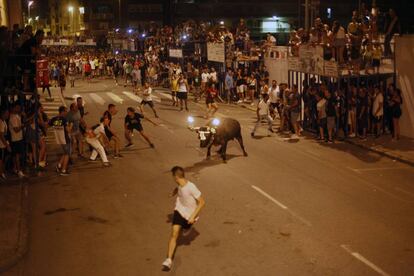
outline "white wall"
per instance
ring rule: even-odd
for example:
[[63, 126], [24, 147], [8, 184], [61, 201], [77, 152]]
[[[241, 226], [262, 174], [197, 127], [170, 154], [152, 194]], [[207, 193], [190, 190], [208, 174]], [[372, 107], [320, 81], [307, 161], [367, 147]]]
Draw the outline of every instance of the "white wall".
[[403, 114], [400, 120], [401, 134], [410, 138], [414, 138], [414, 65], [414, 35], [404, 35], [406, 36], [396, 38], [396, 59], [397, 81], [397, 87], [401, 89], [402, 93], [403, 102], [402, 106], [402, 110]]

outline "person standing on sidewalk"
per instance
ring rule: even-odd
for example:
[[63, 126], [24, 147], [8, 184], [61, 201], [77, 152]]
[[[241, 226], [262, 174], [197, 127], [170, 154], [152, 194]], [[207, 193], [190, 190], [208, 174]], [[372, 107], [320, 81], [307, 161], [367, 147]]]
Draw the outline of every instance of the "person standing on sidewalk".
[[172, 261], [175, 251], [178, 237], [182, 229], [187, 231], [190, 230], [192, 225], [198, 220], [198, 216], [201, 210], [205, 206], [205, 201], [196, 185], [186, 179], [184, 169], [178, 166], [174, 166], [171, 170], [174, 180], [178, 186], [173, 191], [170, 196], [174, 196], [177, 195], [172, 224], [172, 229], [170, 239], [168, 245], [167, 257], [162, 265], [165, 270], [170, 270], [172, 265]]
[[56, 143], [62, 147], [63, 153], [60, 160], [56, 166], [56, 170], [61, 176], [65, 176], [69, 175], [68, 170], [69, 159], [71, 151], [71, 142], [70, 140], [71, 124], [68, 123], [66, 118], [67, 114], [67, 108], [64, 106], [60, 106], [58, 110], [60, 115], [54, 117], [49, 121], [49, 125], [53, 127], [55, 133]]
[[4, 168], [5, 161], [6, 151], [10, 153], [11, 152], [11, 148], [9, 144], [9, 142], [6, 137], [8, 130], [6, 121], [7, 121], [9, 117], [9, 113], [8, 110], [1, 110], [0, 113], [0, 179], [2, 180], [6, 180], [7, 178], [5, 172], [5, 166]]
[[383, 120], [384, 110], [384, 97], [381, 90], [380, 91], [379, 87], [375, 87], [374, 89], [375, 93], [375, 97], [374, 98], [372, 111], [373, 115], [374, 131], [376, 137], [378, 138], [381, 134]]
[[225, 87], [227, 102], [229, 105], [232, 101], [232, 92], [234, 88], [234, 84], [233, 73], [231, 70], [232, 69], [228, 69], [227, 73], [226, 71], [225, 82]]
[[23, 127], [21, 113], [21, 106], [17, 103], [12, 107], [12, 111], [10, 115], [9, 122], [9, 127], [11, 139], [11, 147], [13, 155], [14, 166], [14, 170], [20, 179], [25, 177], [21, 167], [21, 157], [24, 153], [25, 149], [25, 144], [23, 138]]
[[[262, 120], [266, 120], [268, 125], [268, 131], [273, 133], [272, 126], [272, 120], [269, 113], [269, 103], [268, 98], [269, 100], [269, 95], [267, 94], [263, 94], [263, 98], [259, 101], [257, 108], [257, 120], [255, 125], [251, 133], [251, 136], [254, 137], [255, 133], [255, 132], [260, 125], [262, 121]], [[267, 135], [270, 136], [270, 134]]]
[[298, 91], [298, 89], [297, 85], [293, 85], [288, 96], [288, 104], [287, 108], [290, 113], [290, 120], [292, 127], [293, 125], [294, 135], [291, 137], [295, 139], [299, 138], [300, 134], [300, 126], [299, 122], [300, 118], [300, 111], [301, 97]]

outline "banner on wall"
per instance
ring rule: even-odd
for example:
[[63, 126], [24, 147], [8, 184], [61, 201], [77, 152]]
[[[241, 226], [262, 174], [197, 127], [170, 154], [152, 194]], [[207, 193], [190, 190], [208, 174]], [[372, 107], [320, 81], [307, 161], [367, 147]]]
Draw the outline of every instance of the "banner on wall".
[[208, 61], [211, 61], [223, 63], [225, 62], [225, 47], [224, 43], [207, 43], [207, 55]]
[[182, 49], [169, 49], [169, 57], [176, 58], [183, 58], [183, 53]]
[[300, 62], [299, 57], [289, 57], [288, 60], [288, 69], [294, 71], [300, 71], [301, 67], [300, 69]]
[[333, 61], [324, 61], [324, 76], [331, 77], [338, 77], [339, 73], [338, 70], [338, 66], [337, 62]]
[[46, 87], [49, 85], [49, 78], [48, 61], [46, 60], [37, 60], [36, 63], [36, 84], [37, 88]]
[[324, 68], [323, 49], [320, 45], [315, 47], [310, 45], [301, 45], [299, 48], [299, 53], [300, 69], [299, 71], [306, 73], [312, 74], [323, 75], [324, 73]]
[[288, 58], [288, 47], [284, 46], [274, 46], [269, 48], [265, 56], [272, 59], [285, 60]]

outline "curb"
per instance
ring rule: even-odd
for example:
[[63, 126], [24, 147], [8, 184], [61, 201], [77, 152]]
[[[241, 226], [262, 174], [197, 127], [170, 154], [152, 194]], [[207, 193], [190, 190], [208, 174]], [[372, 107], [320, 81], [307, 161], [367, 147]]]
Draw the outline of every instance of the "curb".
[[28, 191], [28, 184], [21, 184], [20, 192], [21, 194], [20, 202], [20, 206], [21, 210], [18, 225], [18, 238], [16, 246], [12, 255], [0, 261], [0, 273], [7, 271], [9, 269], [18, 263], [25, 255], [28, 249], [28, 240], [29, 236], [28, 225], [29, 214]]
[[398, 155], [388, 152], [381, 150], [376, 149], [371, 147], [360, 144], [357, 143], [347, 139], [345, 139], [344, 142], [372, 152], [374, 152], [380, 155], [397, 161], [414, 167], [414, 161], [408, 159], [402, 156]]

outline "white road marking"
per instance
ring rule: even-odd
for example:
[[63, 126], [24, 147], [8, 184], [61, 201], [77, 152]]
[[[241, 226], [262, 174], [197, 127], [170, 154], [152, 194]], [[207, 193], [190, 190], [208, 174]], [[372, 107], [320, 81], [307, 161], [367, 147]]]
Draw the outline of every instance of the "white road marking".
[[395, 170], [402, 169], [406, 169], [408, 168], [402, 167], [381, 167], [367, 168], [363, 168], [359, 169], [348, 167], [350, 169], [356, 172], [370, 171], [385, 170]]
[[106, 104], [105, 103], [105, 100], [101, 97], [95, 93], [90, 93], [89, 95], [93, 100], [94, 101], [99, 104], [102, 105]]
[[288, 209], [288, 207], [281, 203], [265, 192], [261, 189], [253, 185], [251, 187], [270, 200], [283, 209]]
[[[295, 147], [291, 147], [291, 146], [280, 143], [275, 139], [270, 139], [270, 140], [279, 145], [289, 149], [289, 150], [294, 151], [300, 154], [303, 154], [307, 156], [324, 165], [332, 168], [337, 170], [339, 168], [333, 164], [331, 163], [333, 162], [326, 161], [322, 158], [317, 158], [317, 157], [310, 154], [304, 150], [299, 149]], [[380, 187], [361, 178], [357, 176], [350, 174], [349, 176], [354, 178], [357, 181], [359, 181], [370, 187], [376, 192], [377, 190], [400, 201], [404, 202], [408, 202], [411, 203], [411, 201], [409, 201], [398, 196]], [[358, 173], [361, 174], [363, 173], [354, 170], [353, 168], [347, 167], [347, 169], [353, 170]]]
[[85, 106], [86, 102], [86, 101], [84, 97], [83, 97], [79, 94], [74, 94], [72, 97], [75, 102], [77, 98], [80, 97], [83, 99], [83, 103]]
[[138, 96], [132, 93], [127, 91], [123, 91], [122, 93], [131, 99], [137, 102], [141, 103], [142, 99]]
[[160, 103], [161, 103], [161, 99], [158, 97], [154, 95], [152, 95], [153, 101]]
[[270, 200], [281, 208], [285, 210], [291, 214], [294, 217], [300, 220], [301, 222], [310, 227], [312, 224], [307, 220], [298, 215], [294, 212], [290, 210], [287, 206], [283, 204], [261, 189], [259, 187], [252, 185], [251, 187], [258, 192]]
[[341, 245], [341, 249], [342, 248], [348, 253], [352, 256], [360, 261], [375, 271], [379, 274], [384, 276], [388, 276], [391, 275], [387, 273], [370, 261], [360, 254], [360, 253], [353, 251], [352, 250], [348, 245]]
[[398, 187], [395, 187], [395, 189], [399, 191], [414, 197], [414, 193], [412, 192], [410, 192]]
[[169, 128], [169, 127], [164, 124], [160, 124], [158, 125], [164, 128], [168, 130], [166, 131], [168, 131], [172, 134], [174, 134], [174, 131]]
[[106, 94], [113, 100], [118, 103], [121, 104], [122, 104], [124, 100], [117, 95], [111, 92], [107, 92]]
[[168, 99], [172, 99], [172, 96], [169, 94], [165, 92], [159, 92], [159, 94], [160, 96]]

